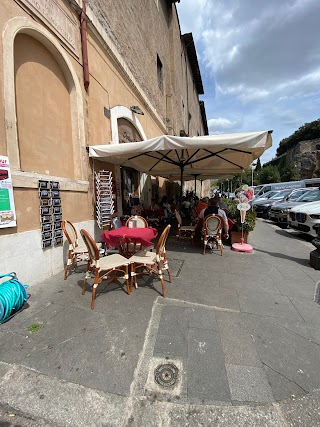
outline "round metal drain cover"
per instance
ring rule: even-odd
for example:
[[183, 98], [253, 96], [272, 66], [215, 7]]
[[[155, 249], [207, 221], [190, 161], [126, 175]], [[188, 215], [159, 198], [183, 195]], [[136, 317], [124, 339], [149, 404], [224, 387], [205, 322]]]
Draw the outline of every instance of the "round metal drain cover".
[[156, 367], [154, 372], [155, 376], [155, 382], [162, 387], [169, 388], [173, 387], [177, 381], [178, 377], [179, 369], [173, 364], [161, 364]]

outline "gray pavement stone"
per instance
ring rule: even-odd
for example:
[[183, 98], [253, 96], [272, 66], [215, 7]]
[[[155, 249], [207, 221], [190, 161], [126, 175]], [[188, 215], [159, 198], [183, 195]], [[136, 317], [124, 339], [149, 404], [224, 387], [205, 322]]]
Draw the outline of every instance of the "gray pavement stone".
[[313, 299], [315, 288], [315, 284], [308, 281], [306, 282], [302, 282], [299, 280], [293, 279], [289, 280], [286, 279], [279, 281], [278, 280], [277, 285], [281, 293], [286, 296], [296, 298], [304, 298], [309, 299], [311, 302]]
[[272, 369], [264, 365], [264, 369], [266, 373], [267, 379], [271, 387], [273, 395], [276, 401], [280, 401], [289, 398], [287, 397], [295, 396], [304, 395], [305, 391], [294, 382], [285, 377]]
[[289, 298], [285, 296], [265, 294], [263, 298], [261, 297], [261, 293], [250, 293], [252, 294], [244, 293], [239, 291], [239, 300], [241, 311], [246, 313], [257, 314], [272, 317], [281, 317], [288, 318], [294, 320], [300, 321], [302, 319], [299, 313], [291, 302]]
[[234, 289], [245, 292], [264, 292], [274, 294], [281, 294], [277, 286], [272, 279], [268, 277], [264, 274], [258, 278], [256, 274], [252, 275], [244, 275], [237, 273], [222, 273], [219, 277], [219, 282], [221, 287], [227, 288]]
[[320, 329], [316, 322], [311, 324], [303, 321], [299, 322], [294, 321], [281, 318], [265, 318], [270, 321], [277, 324], [290, 331], [308, 340], [320, 345]]
[[153, 355], [159, 357], [164, 357], [179, 358], [186, 360], [188, 353], [188, 309], [183, 307], [175, 306], [163, 306], [157, 337], [154, 349]]
[[261, 368], [248, 366], [242, 366], [226, 364], [226, 369], [230, 387], [231, 397], [232, 401], [245, 402], [268, 403], [274, 400], [272, 392], [266, 377], [265, 371]]
[[134, 407], [126, 427], [139, 427], [143, 426], [154, 427], [164, 426], [169, 427], [228, 427], [232, 426], [237, 427], [288, 427], [283, 421], [282, 417], [277, 408], [271, 405], [259, 406], [252, 406], [246, 405], [241, 407], [223, 406], [193, 405], [188, 406], [170, 403], [150, 401], [137, 401], [134, 405]]
[[18, 410], [30, 414], [31, 410], [33, 416], [49, 420], [62, 426], [72, 425], [74, 427], [96, 427], [113, 426], [117, 427], [123, 424], [128, 412], [127, 406], [128, 404], [127, 399], [119, 396], [102, 393], [95, 390], [86, 388], [50, 377], [43, 375], [36, 371], [13, 365], [11, 371], [11, 375], [0, 383], [0, 392], [1, 400]]
[[200, 293], [197, 287], [192, 288], [190, 295], [190, 302], [193, 302], [209, 306], [223, 308], [238, 311], [240, 311], [239, 301], [237, 291], [233, 289], [226, 289], [213, 287], [209, 286], [205, 291]]
[[195, 328], [208, 329], [218, 330], [218, 327], [216, 319], [215, 311], [212, 309], [206, 309], [202, 307], [193, 307], [188, 309], [188, 321], [189, 321], [188, 325], [189, 329]]
[[220, 337], [226, 364], [261, 367], [262, 366], [252, 338], [245, 329], [241, 319], [241, 314], [239, 313], [222, 312], [217, 310], [216, 313], [219, 329]]
[[262, 317], [256, 316], [248, 315], [244, 317], [248, 332], [252, 335], [255, 341], [257, 351], [262, 362], [264, 364], [293, 382], [306, 391], [316, 390], [320, 383], [319, 358], [319, 346], [302, 337], [297, 335]]
[[313, 301], [312, 300], [308, 301], [304, 299], [295, 298], [291, 298], [291, 300], [297, 310], [300, 314], [304, 321], [315, 325], [319, 325], [320, 323], [320, 306]]
[[293, 265], [290, 263], [287, 268], [280, 266], [278, 268], [280, 272], [284, 277], [285, 279], [298, 281], [298, 282], [302, 283], [306, 283], [313, 284], [314, 280], [309, 277], [304, 271], [304, 270], [297, 266]]
[[216, 401], [219, 402], [230, 402], [230, 393], [225, 369], [223, 353], [220, 342], [219, 334], [212, 330], [190, 329], [189, 334], [188, 359], [187, 374], [188, 397], [191, 403], [201, 401], [204, 403]]
[[296, 398], [283, 401], [280, 405], [281, 411], [283, 414], [286, 421], [286, 426], [291, 427], [316, 427], [320, 426], [320, 404], [319, 393], [312, 395], [307, 395], [297, 399]]

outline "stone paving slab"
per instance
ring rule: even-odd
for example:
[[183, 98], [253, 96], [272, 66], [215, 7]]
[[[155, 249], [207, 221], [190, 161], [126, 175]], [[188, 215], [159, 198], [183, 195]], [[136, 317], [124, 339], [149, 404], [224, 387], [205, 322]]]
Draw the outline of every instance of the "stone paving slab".
[[222, 287], [231, 289], [235, 289], [241, 292], [241, 291], [249, 293], [250, 292], [264, 292], [272, 294], [280, 294], [279, 288], [272, 279], [264, 275], [258, 276], [258, 274], [252, 275], [249, 274], [245, 275], [237, 273], [228, 273], [222, 272], [219, 277], [219, 283]]
[[320, 306], [311, 300], [312, 299], [306, 300], [295, 298], [291, 298], [291, 300], [295, 307], [297, 309], [304, 321], [314, 325], [320, 325]]
[[274, 398], [264, 370], [262, 368], [247, 366], [231, 365], [227, 363], [226, 367], [230, 388], [232, 401], [241, 402], [248, 402], [265, 403], [272, 402]]
[[277, 295], [271, 295], [266, 293], [262, 299], [261, 294], [255, 293], [249, 293], [239, 292], [239, 300], [241, 311], [246, 313], [257, 314], [264, 316], [275, 317], [287, 318], [294, 320], [299, 321], [303, 320], [293, 304], [288, 297], [276, 294]]
[[187, 381], [188, 383], [188, 398], [190, 403], [202, 402], [204, 404], [208, 402], [231, 402], [230, 391], [225, 369], [223, 353], [221, 346], [219, 335], [212, 330], [198, 329], [189, 329], [188, 352]]
[[274, 370], [264, 365], [264, 368], [269, 385], [271, 387], [273, 396], [276, 401], [281, 401], [287, 399], [290, 397], [296, 397], [305, 394], [305, 391], [297, 384], [293, 381], [291, 381], [287, 378]]
[[225, 363], [228, 364], [257, 367], [261, 367], [262, 365], [260, 359], [256, 350], [254, 341], [249, 333], [245, 329], [240, 313], [233, 313], [222, 311], [217, 311], [216, 315], [219, 327], [220, 337], [225, 359]]
[[248, 331], [253, 336], [258, 354], [262, 363], [277, 372], [285, 378], [293, 382], [306, 391], [316, 390], [320, 383], [319, 358], [319, 346], [316, 344], [281, 327], [275, 323], [267, 320], [259, 316], [248, 315], [243, 317]]

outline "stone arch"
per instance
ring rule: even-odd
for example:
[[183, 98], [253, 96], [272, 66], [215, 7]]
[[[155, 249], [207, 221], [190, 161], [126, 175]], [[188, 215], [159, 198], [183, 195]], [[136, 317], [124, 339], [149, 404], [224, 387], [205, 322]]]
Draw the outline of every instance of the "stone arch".
[[85, 173], [84, 168], [86, 156], [82, 92], [77, 75], [65, 51], [61, 46], [53, 35], [41, 25], [27, 17], [16, 17], [7, 22], [3, 35], [3, 64], [4, 96], [5, 120], [7, 151], [10, 161], [11, 166], [13, 170], [21, 170], [18, 139], [16, 109], [15, 92], [14, 67], [14, 42], [15, 38], [18, 33], [24, 33], [36, 39], [48, 49], [61, 68], [66, 80], [69, 89], [71, 110], [74, 169], [75, 178], [81, 179], [85, 179]]
[[112, 142], [114, 144], [119, 144], [118, 122], [117, 122], [119, 118], [124, 118], [131, 122], [135, 128], [136, 128], [140, 135], [142, 140], [147, 140], [146, 136], [142, 126], [136, 115], [128, 108], [124, 106], [116, 106], [110, 109], [111, 126]]

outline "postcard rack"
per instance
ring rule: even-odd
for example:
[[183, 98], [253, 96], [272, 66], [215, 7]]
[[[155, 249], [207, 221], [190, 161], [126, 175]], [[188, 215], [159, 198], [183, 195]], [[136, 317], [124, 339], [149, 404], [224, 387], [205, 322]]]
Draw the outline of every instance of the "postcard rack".
[[52, 247], [63, 243], [62, 218], [62, 212], [60, 192], [60, 186], [59, 182], [51, 181], [39, 180], [38, 185], [38, 190], [40, 205], [40, 218], [42, 242], [42, 248]]
[[114, 212], [114, 203], [112, 191], [112, 171], [107, 171], [102, 170], [95, 173], [95, 183], [96, 205], [96, 217], [98, 225], [100, 229], [105, 229], [110, 227], [111, 221], [111, 216]]

